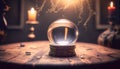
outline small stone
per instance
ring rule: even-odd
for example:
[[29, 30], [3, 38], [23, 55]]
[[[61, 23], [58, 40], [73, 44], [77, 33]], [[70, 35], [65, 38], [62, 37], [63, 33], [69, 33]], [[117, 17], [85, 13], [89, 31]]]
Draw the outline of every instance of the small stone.
[[85, 59], [85, 58], [82, 54], [80, 57], [81, 59]]
[[31, 55], [31, 52], [25, 52], [26, 55]]
[[24, 47], [25, 45], [22, 43], [20, 43], [20, 47]]

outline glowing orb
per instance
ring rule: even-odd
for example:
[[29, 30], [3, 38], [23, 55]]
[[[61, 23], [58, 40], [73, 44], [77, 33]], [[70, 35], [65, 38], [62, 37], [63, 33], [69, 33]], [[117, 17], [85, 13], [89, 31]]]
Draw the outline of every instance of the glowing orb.
[[75, 43], [78, 37], [78, 29], [76, 25], [72, 22], [66, 19], [60, 19], [56, 21], [55, 21], [49, 26], [48, 31], [48, 38], [51, 44], [54, 45], [62, 45], [60, 46], [65, 45], [70, 45]]

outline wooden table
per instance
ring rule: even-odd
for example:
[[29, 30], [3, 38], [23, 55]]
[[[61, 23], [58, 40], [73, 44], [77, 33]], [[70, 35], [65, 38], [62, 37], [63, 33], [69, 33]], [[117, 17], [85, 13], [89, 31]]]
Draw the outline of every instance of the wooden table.
[[48, 55], [49, 51], [49, 42], [47, 41], [35, 41], [31, 42], [22, 42], [10, 44], [2, 45], [0, 47], [0, 69], [6, 69], [10, 67], [13, 69], [13, 68], [18, 69], [29, 68], [27, 69], [40, 68], [50, 68], [48, 67], [57, 68], [71, 68], [69, 69], [73, 68], [78, 69], [76, 68], [90, 69], [97, 68], [95, 69], [101, 68], [103, 69], [103, 65], [106, 68], [114, 68], [119, 67], [119, 69], [120, 69], [119, 64], [120, 66], [120, 60], [119, 62], [120, 56], [120, 50], [113, 49], [102, 46], [96, 44], [86, 43], [78, 42], [76, 43], [76, 47], [75, 52], [76, 50], [76, 56], [74, 57], [66, 57], [62, 58], [58, 57], [52, 57]]

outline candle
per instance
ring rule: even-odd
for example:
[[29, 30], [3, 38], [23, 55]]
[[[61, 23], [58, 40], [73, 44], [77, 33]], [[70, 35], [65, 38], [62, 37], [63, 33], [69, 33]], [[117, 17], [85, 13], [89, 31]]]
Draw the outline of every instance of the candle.
[[28, 21], [36, 21], [36, 18], [37, 12], [34, 8], [30, 8], [32, 9], [28, 10]]
[[108, 6], [108, 12], [110, 16], [114, 13], [115, 9], [116, 9], [113, 3], [114, 2], [110, 2], [110, 6]]

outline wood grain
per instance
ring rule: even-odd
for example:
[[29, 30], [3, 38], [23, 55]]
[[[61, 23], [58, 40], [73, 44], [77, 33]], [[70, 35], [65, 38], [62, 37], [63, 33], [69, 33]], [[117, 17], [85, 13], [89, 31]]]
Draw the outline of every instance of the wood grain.
[[[13, 63], [22, 64], [29, 64], [34, 66], [35, 65], [72, 65], [70, 66], [76, 65], [91, 64], [104, 63], [109, 62], [116, 61], [120, 59], [120, 50], [108, 48], [100, 45], [88, 43], [77, 42], [76, 44], [75, 53], [76, 51], [76, 56], [74, 57], [67, 57], [63, 58], [57, 57], [52, 57], [48, 55], [49, 53], [49, 42], [47, 41], [34, 41], [32, 42], [24, 42], [10, 44], [2, 45], [0, 47], [0, 61]], [[21, 43], [22, 43], [23, 46], [21, 46]]]

